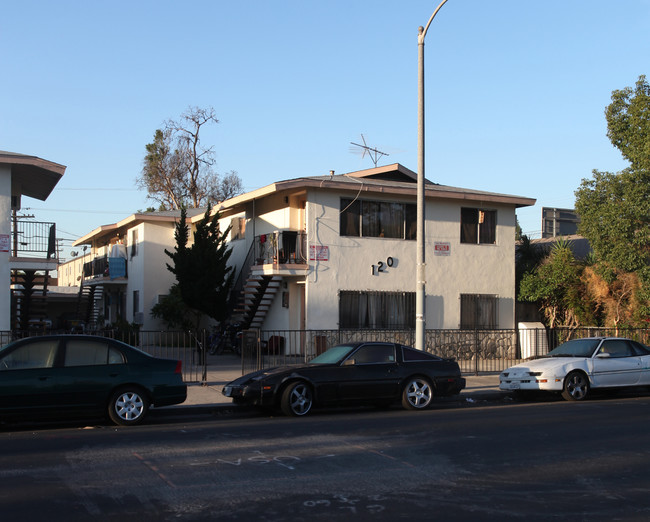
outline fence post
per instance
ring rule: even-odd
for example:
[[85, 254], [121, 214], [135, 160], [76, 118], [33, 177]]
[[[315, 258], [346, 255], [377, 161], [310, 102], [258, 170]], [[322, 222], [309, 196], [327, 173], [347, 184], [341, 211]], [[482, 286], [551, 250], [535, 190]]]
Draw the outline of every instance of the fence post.
[[478, 366], [479, 368], [479, 341], [480, 343], [479, 336], [479, 332], [478, 327], [476, 330], [475, 328], [475, 332], [474, 347], [475, 345], [474, 354], [474, 373], [477, 377], [479, 373]]

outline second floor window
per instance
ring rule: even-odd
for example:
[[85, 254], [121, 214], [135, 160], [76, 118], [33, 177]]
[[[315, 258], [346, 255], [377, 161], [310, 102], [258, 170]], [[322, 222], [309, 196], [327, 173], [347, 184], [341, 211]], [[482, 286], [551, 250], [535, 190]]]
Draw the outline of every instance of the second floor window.
[[245, 228], [246, 222], [245, 218], [241, 217], [236, 217], [231, 219], [231, 232], [230, 230], [231, 240], [245, 239]]
[[130, 257], [132, 258], [137, 255], [138, 232], [137, 230], [133, 230], [131, 234], [131, 246]]
[[460, 239], [461, 243], [478, 244], [496, 244], [496, 211], [471, 208], [461, 208], [461, 222]]
[[416, 205], [412, 204], [393, 202], [358, 200], [342, 198], [340, 204], [340, 236], [367, 237], [381, 237], [412, 240], [416, 240], [416, 220], [417, 214]]

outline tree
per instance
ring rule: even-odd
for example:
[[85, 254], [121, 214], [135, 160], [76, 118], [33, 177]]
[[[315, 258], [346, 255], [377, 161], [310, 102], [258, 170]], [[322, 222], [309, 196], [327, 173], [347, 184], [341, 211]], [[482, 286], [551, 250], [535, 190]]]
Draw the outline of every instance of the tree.
[[222, 178], [212, 169], [215, 163], [213, 147], [205, 148], [201, 145], [200, 134], [205, 125], [218, 123], [214, 110], [195, 107], [190, 107], [181, 117], [179, 121], [169, 120], [164, 124], [164, 128], [156, 130], [153, 143], [147, 144], [142, 172], [137, 181], [138, 186], [147, 190], [149, 198], [159, 202], [164, 208], [175, 210], [185, 207], [197, 208], [232, 197], [242, 192], [242, 183], [236, 172], [231, 171]]
[[640, 76], [635, 89], [629, 87], [612, 93], [612, 102], [605, 110], [608, 127], [607, 134], [611, 141], [631, 163], [630, 167], [617, 174], [594, 170], [592, 179], [583, 179], [580, 187], [576, 192], [576, 210], [580, 217], [579, 232], [588, 239], [598, 258], [610, 264], [613, 268], [627, 272], [635, 271], [649, 265], [650, 258], [650, 88], [644, 76]]
[[650, 86], [642, 74], [636, 83], [635, 88], [627, 87], [622, 90], [615, 90], [612, 94], [612, 102], [605, 111], [608, 127], [607, 134], [613, 145], [619, 149], [635, 170], [650, 170]]
[[165, 251], [172, 261], [173, 265], [167, 264], [167, 268], [175, 275], [179, 293], [183, 303], [194, 312], [197, 327], [202, 315], [206, 315], [218, 321], [225, 319], [228, 313], [227, 298], [234, 279], [234, 271], [232, 266], [228, 266], [228, 261], [232, 252], [228, 247], [226, 240], [230, 227], [222, 233], [219, 226], [219, 212], [211, 217], [212, 209], [209, 204], [203, 218], [196, 226], [193, 245], [188, 246], [190, 233], [186, 218], [186, 211], [182, 208], [180, 219], [176, 225], [175, 234], [176, 246], [174, 252]]
[[520, 299], [539, 303], [541, 309], [551, 328], [558, 326], [576, 327], [581, 324], [593, 322], [592, 307], [586, 295], [585, 288], [581, 280], [582, 271], [584, 267], [576, 260], [569, 243], [565, 241], [558, 241], [554, 245], [546, 259], [533, 270], [524, 274], [520, 286]]

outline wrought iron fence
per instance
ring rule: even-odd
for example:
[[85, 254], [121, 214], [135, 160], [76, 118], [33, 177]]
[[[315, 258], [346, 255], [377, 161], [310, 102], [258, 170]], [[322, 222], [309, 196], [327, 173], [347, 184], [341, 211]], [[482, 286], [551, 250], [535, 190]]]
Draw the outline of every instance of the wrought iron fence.
[[[650, 329], [626, 329], [585, 327], [578, 328], [487, 330], [426, 330], [426, 351], [444, 358], [455, 358], [464, 374], [499, 372], [521, 361], [542, 356], [565, 341], [572, 339], [597, 336], [626, 337], [650, 346]], [[282, 365], [306, 362], [335, 345], [358, 341], [379, 341], [413, 345], [415, 332], [411, 330], [247, 330], [242, 333], [241, 340], [242, 373]], [[134, 346], [154, 356], [181, 360], [183, 364], [183, 380], [189, 383], [207, 383], [208, 368], [219, 368], [219, 356], [208, 356], [208, 331], [125, 331], [108, 329], [96, 331], [92, 334], [113, 338]], [[0, 341], [3, 346], [15, 338], [31, 335], [41, 335], [45, 332], [27, 332], [23, 335], [17, 332], [0, 332]]]

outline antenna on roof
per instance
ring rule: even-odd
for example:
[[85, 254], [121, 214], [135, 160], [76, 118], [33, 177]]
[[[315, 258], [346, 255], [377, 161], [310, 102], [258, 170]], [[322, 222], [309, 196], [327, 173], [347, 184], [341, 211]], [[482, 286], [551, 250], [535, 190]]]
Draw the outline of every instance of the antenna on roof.
[[[388, 156], [389, 154], [378, 150], [375, 148], [368, 146], [364, 137], [362, 133], [361, 136], [363, 145], [357, 143], [351, 142], [350, 143], [355, 146], [361, 148], [362, 160], [366, 154], [370, 157], [373, 162], [376, 168], [379, 160], [383, 156]], [[351, 147], [351, 151], [357, 153], [359, 152], [359, 150]]]

